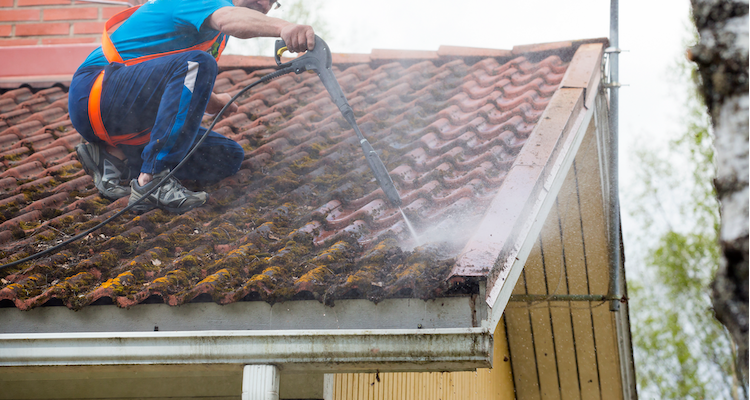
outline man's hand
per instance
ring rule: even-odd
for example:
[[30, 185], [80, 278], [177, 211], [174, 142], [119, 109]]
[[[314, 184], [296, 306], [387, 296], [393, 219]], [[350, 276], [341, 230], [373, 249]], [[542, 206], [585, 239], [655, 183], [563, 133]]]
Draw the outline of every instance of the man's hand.
[[[228, 6], [219, 9], [206, 19], [206, 23], [213, 29], [238, 38], [244, 39], [258, 37], [281, 37], [285, 42], [290, 52], [302, 52], [314, 49], [314, 32], [311, 26], [292, 23], [277, 18], [269, 17], [256, 10], [240, 6]], [[235, 4], [240, 4], [241, 0], [235, 0]]]
[[[213, 115], [217, 113], [230, 101], [232, 97], [228, 94], [224, 93], [218, 94], [212, 93], [207, 106], [205, 112]], [[227, 110], [227, 115], [232, 113], [238, 110], [238, 107], [236, 103], [232, 103]]]
[[289, 51], [299, 53], [314, 49], [315, 42], [315, 34], [312, 27], [307, 25], [294, 24], [290, 24], [283, 27], [280, 34], [281, 39], [284, 40]]

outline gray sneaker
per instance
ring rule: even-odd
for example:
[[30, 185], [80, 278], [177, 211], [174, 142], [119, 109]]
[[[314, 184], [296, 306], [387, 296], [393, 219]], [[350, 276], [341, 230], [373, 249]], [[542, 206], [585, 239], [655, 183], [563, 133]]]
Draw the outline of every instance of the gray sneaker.
[[99, 145], [92, 143], [86, 143], [76, 146], [76, 151], [79, 161], [82, 165], [85, 172], [93, 178], [94, 184], [102, 196], [113, 201], [123, 197], [129, 196], [131, 191], [129, 186], [120, 183], [127, 182], [128, 176], [128, 169], [125, 161], [119, 159], [109, 154]]
[[[174, 213], [181, 214], [206, 203], [208, 199], [208, 194], [202, 191], [198, 192], [191, 191], [182, 186], [176, 178], [172, 177], [170, 179], [139, 204], [132, 208], [135, 211], [141, 212], [148, 211], [154, 208], [159, 208]], [[129, 205], [134, 203], [144, 196], [147, 192], [160, 183], [169, 172], [169, 170], [164, 170], [158, 174], [154, 175], [152, 181], [143, 186], [139, 185], [137, 179], [131, 180], [131, 193], [129, 201]]]

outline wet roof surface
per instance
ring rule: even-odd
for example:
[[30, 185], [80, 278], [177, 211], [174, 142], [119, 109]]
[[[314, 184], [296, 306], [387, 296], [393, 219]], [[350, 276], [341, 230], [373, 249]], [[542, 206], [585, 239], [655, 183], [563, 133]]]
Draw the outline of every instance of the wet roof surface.
[[[239, 100], [240, 110], [219, 122], [214, 130], [239, 142], [247, 152], [240, 172], [206, 189], [210, 194], [209, 204], [179, 216], [156, 210], [140, 215], [129, 212], [102, 229], [50, 257], [0, 272], [0, 305], [27, 309], [42, 305], [64, 305], [75, 310], [91, 304], [115, 304], [126, 307], [145, 302], [163, 301], [171, 305], [207, 300], [223, 304], [246, 300], [280, 301], [313, 298], [331, 305], [336, 299], [408, 297], [429, 298], [459, 294], [474, 290], [447, 279], [456, 256], [467, 241], [562, 79], [574, 49], [570, 46], [549, 51], [505, 52], [499, 57], [454, 47], [454, 56], [415, 57], [401, 62], [369, 59], [334, 65], [335, 73], [356, 115], [359, 126], [388, 168], [403, 200], [403, 210], [417, 231], [418, 240], [413, 238], [398, 209], [392, 208], [370, 173], [355, 136], [314, 74], [287, 75], [248, 92]], [[0, 262], [5, 263], [42, 250], [97, 224], [126, 206], [127, 198], [112, 202], [101, 198], [75, 157], [74, 146], [82, 141], [67, 117], [67, 92], [57, 86], [34, 93], [25, 87], [0, 94]], [[274, 69], [231, 68], [218, 75], [214, 91], [233, 94]]]

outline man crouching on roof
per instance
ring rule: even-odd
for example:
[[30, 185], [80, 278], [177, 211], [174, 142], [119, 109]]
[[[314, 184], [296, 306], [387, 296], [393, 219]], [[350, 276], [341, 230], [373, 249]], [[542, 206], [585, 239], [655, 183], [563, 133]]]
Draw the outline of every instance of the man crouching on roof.
[[[134, 203], [165, 178], [169, 171], [181, 161], [207, 130], [200, 125], [204, 112], [217, 114], [232, 96], [212, 93], [217, 71], [217, 61], [230, 35], [240, 38], [265, 37], [281, 37], [291, 52], [303, 52], [314, 47], [314, 30], [309, 27], [266, 16], [277, 0], [151, 0], [141, 6], [125, 10], [108, 21], [105, 30], [122, 23], [113, 33], [103, 35], [102, 46], [91, 53], [74, 75], [69, 92], [69, 113], [74, 127], [89, 142], [76, 147], [79, 160], [103, 197], [114, 200], [130, 195], [129, 204]], [[192, 157], [171, 178], [134, 208], [137, 212], [158, 208], [180, 214], [204, 204], [208, 198], [207, 193], [187, 190], [178, 180], [216, 181], [237, 173], [245, 153], [237, 142], [211, 131]], [[236, 110], [234, 103], [228, 111]]]

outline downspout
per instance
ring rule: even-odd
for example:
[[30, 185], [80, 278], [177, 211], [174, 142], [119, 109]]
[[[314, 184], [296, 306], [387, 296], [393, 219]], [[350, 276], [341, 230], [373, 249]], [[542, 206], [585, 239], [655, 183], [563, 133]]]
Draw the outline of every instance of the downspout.
[[609, 240], [610, 280], [607, 298], [617, 299], [610, 302], [610, 311], [618, 311], [620, 307], [621, 291], [621, 278], [620, 274], [621, 254], [619, 190], [618, 185], [619, 166], [618, 153], [619, 149], [618, 140], [618, 121], [619, 102], [618, 91], [620, 86], [619, 79], [619, 69], [618, 60], [620, 51], [619, 44], [619, 19], [618, 0], [611, 0], [610, 13], [610, 48], [606, 50], [609, 55], [609, 82], [607, 86], [609, 90], [610, 114], [609, 121], [610, 125], [609, 184]]
[[280, 372], [279, 368], [273, 365], [245, 365], [243, 369], [242, 394], [241, 400], [279, 400], [279, 394]]

